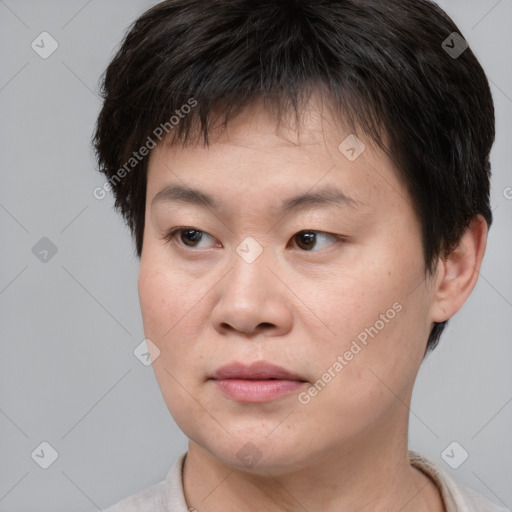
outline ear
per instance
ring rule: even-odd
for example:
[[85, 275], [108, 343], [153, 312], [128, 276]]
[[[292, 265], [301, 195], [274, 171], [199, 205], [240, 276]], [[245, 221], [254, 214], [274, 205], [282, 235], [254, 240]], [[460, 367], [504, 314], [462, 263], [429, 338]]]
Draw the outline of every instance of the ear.
[[473, 218], [456, 248], [449, 254], [439, 260], [435, 282], [434, 296], [431, 309], [432, 322], [442, 322], [449, 319], [460, 309], [471, 293], [477, 281], [486, 246], [488, 229], [488, 224], [480, 213]]

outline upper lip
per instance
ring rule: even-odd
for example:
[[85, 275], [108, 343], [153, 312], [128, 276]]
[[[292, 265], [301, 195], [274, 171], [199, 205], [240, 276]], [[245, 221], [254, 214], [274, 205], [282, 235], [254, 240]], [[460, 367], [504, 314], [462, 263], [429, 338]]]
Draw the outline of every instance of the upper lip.
[[264, 361], [260, 361], [247, 365], [237, 362], [230, 363], [221, 367], [214, 373], [213, 378], [217, 380], [226, 379], [239, 379], [254, 380], [277, 379], [303, 381], [305, 380], [300, 376], [283, 368]]

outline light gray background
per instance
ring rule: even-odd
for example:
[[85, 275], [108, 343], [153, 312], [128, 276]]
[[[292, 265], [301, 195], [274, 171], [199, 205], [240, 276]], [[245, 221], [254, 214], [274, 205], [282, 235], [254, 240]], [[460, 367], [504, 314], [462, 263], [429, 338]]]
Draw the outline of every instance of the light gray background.
[[[113, 208], [111, 195], [101, 201], [94, 198], [91, 191], [105, 180], [96, 172], [90, 140], [100, 103], [97, 82], [129, 24], [155, 1], [141, 0], [40, 1], [0, 0], [0, 36], [3, 62], [0, 68], [1, 150], [0, 222], [2, 231], [2, 264], [0, 278], [0, 308], [2, 331], [2, 356], [0, 360], [0, 511], [75, 512], [100, 509], [163, 478], [177, 456], [186, 449], [186, 439], [169, 415], [151, 368], [143, 366], [132, 353], [144, 337], [136, 287], [138, 266], [127, 230]], [[436, 460], [457, 480], [471, 486], [498, 503], [512, 507], [512, 265], [512, 198], [512, 174], [510, 169], [512, 122], [512, 79], [510, 55], [512, 44], [512, 0], [447, 0], [439, 3], [453, 18], [483, 64], [490, 80], [497, 113], [497, 140], [492, 154], [493, 174], [492, 202], [495, 218], [479, 283], [463, 310], [453, 318], [438, 347], [422, 366], [414, 391], [410, 424], [410, 447]], [[456, 471], [447, 466], [440, 454], [454, 440], [469, 452], [469, 457]], [[37, 465], [30, 454], [44, 440], [57, 450], [59, 457], [46, 471]], [[60, 44], [56, 52], [44, 60], [31, 47], [31, 42], [45, 30]], [[44, 264], [31, 251], [40, 238], [49, 237], [59, 251]]]

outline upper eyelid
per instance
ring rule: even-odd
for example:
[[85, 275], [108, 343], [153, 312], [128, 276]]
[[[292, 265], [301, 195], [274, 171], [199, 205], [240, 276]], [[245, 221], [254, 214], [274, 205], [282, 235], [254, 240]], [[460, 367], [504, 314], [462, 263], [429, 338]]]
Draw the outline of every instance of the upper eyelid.
[[[214, 236], [207, 232], [203, 230], [192, 227], [178, 227], [174, 228], [168, 232], [168, 235], [172, 235], [177, 233], [177, 232], [190, 230], [191, 231], [196, 231], [207, 235], [212, 238], [216, 238]], [[293, 236], [302, 233], [316, 233], [323, 234], [334, 237], [339, 237], [342, 235], [337, 235], [326, 231], [315, 229], [303, 229], [294, 233]]]

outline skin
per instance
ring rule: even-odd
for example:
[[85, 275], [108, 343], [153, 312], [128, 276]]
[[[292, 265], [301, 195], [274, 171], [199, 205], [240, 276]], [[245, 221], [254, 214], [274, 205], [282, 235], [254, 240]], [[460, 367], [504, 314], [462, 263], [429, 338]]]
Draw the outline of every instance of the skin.
[[[256, 104], [231, 121], [226, 130], [219, 129], [209, 147], [159, 144], [152, 152], [149, 160], [144, 235], [138, 286], [145, 334], [161, 352], [152, 365], [171, 415], [190, 441], [183, 474], [186, 505], [200, 511], [366, 511], [437, 512], [445, 510], [438, 489], [428, 477], [409, 464], [407, 438], [411, 395], [433, 322], [447, 320], [461, 307], [475, 285], [486, 242], [487, 225], [481, 216], [475, 217], [458, 247], [447, 258], [440, 258], [435, 275], [425, 274], [420, 228], [410, 198], [388, 158], [360, 133], [366, 148], [360, 157], [350, 162], [337, 147], [352, 132], [331, 118], [329, 110], [313, 98], [304, 113], [300, 134], [290, 123], [277, 127], [273, 118]], [[343, 368], [307, 405], [298, 401], [299, 391], [262, 403], [239, 402], [222, 394], [210, 377], [221, 366], [231, 362], [270, 361], [300, 375], [307, 382], [300, 391], [307, 391], [348, 350], [359, 333], [372, 326], [397, 302], [402, 308]], [[356, 208], [346, 204], [315, 207], [279, 215], [282, 200], [302, 192], [315, 191], [330, 183], [358, 202]], [[217, 210], [177, 201], [151, 203], [156, 194], [169, 184], [187, 185], [212, 195], [222, 206]], [[248, 235], [254, 238], [264, 251], [253, 263], [247, 263], [235, 250]], [[171, 229], [180, 226], [203, 232], [201, 241], [178, 235], [170, 241], [164, 238]], [[261, 457], [250, 468], [237, 454], [242, 447]], [[296, 235], [303, 229], [318, 232], [315, 243]]]

